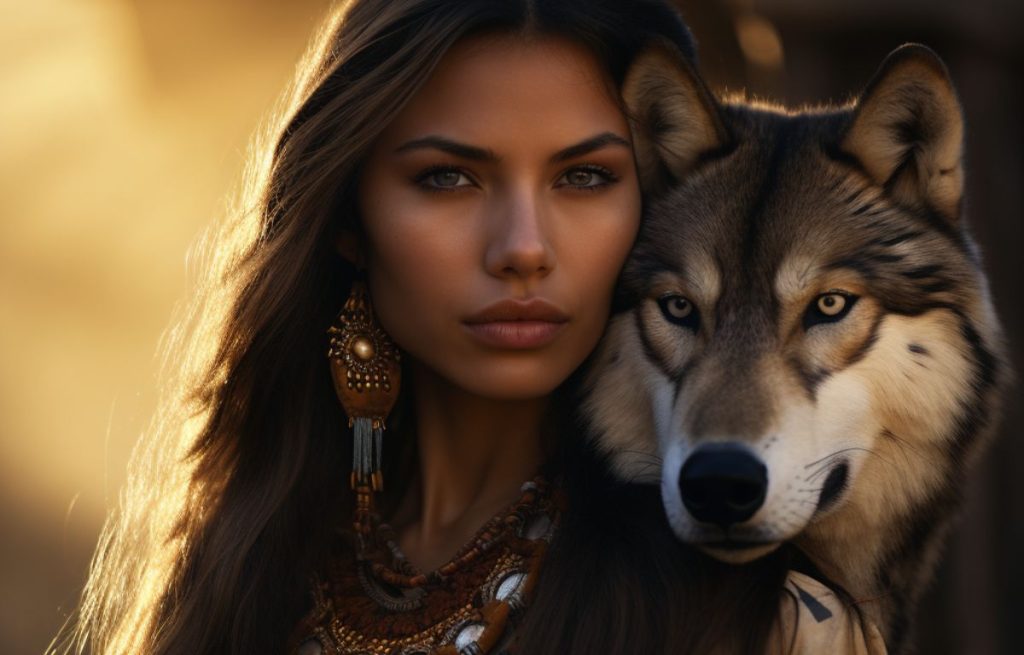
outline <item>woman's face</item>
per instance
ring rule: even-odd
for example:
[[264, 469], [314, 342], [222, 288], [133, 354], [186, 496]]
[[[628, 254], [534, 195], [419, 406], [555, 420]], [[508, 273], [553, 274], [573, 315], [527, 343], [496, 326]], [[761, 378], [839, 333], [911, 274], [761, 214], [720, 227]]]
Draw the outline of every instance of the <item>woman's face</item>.
[[470, 38], [451, 49], [431, 78], [375, 142], [360, 179], [359, 204], [366, 242], [361, 244], [372, 302], [381, 324], [403, 350], [445, 380], [468, 392], [496, 399], [524, 399], [545, 396], [568, 377], [596, 345], [607, 320], [614, 282], [637, 232], [642, 204], [627, 123], [616, 102], [611, 82], [589, 50], [567, 40], [550, 37], [525, 38], [508, 35]]

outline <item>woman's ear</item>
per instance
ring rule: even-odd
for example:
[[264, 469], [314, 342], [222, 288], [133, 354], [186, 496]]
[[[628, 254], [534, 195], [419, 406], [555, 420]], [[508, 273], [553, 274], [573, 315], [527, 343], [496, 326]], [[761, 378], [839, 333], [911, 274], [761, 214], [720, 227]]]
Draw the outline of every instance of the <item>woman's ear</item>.
[[358, 270], [364, 269], [366, 264], [362, 236], [357, 231], [348, 227], [339, 230], [335, 238], [335, 250], [348, 262]]

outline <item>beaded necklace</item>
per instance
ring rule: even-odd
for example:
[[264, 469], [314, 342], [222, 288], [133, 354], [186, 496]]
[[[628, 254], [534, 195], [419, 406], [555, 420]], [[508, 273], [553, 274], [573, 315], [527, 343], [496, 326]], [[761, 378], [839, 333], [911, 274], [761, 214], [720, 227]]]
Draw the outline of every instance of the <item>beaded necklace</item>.
[[325, 576], [314, 584], [314, 608], [299, 626], [292, 641], [295, 655], [496, 655], [510, 652], [513, 629], [530, 601], [546, 551], [564, 504], [563, 497], [541, 476], [522, 485], [520, 498], [488, 521], [447, 563], [428, 573], [417, 570], [397, 547], [395, 531], [385, 523], [376, 521], [372, 534], [350, 534], [353, 544], [330, 562]]

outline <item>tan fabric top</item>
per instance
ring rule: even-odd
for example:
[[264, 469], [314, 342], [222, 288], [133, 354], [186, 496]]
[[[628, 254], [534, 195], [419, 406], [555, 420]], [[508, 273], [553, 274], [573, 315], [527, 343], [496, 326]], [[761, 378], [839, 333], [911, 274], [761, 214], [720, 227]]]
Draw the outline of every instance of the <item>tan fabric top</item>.
[[786, 588], [791, 594], [796, 603], [784, 602], [781, 613], [783, 639], [772, 639], [768, 655], [781, 655], [787, 653], [794, 655], [886, 655], [886, 648], [878, 628], [867, 619], [863, 621], [852, 611], [827, 587], [818, 581], [804, 574], [791, 571], [786, 582]]

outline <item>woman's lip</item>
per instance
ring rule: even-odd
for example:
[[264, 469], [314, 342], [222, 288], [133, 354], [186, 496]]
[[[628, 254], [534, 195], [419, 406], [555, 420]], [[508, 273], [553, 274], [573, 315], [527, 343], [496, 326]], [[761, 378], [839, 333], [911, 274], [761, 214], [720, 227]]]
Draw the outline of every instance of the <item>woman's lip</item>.
[[566, 324], [565, 320], [560, 322], [531, 320], [516, 320], [514, 321], [498, 321], [471, 323], [464, 323], [467, 330], [479, 340], [488, 346], [506, 349], [533, 349], [541, 347], [553, 341]]
[[555, 305], [541, 298], [533, 298], [527, 300], [505, 299], [492, 304], [464, 319], [465, 323], [470, 325], [494, 323], [524, 322], [564, 323], [569, 320], [569, 316]]

